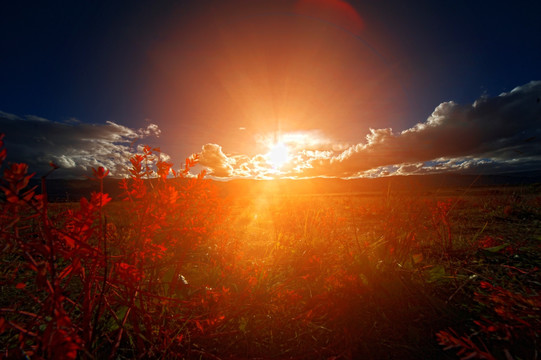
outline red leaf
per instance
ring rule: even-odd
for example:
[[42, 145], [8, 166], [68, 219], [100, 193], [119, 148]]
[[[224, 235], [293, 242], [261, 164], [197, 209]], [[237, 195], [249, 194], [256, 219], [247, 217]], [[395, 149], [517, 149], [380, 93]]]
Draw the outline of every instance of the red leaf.
[[7, 327], [5, 319], [2, 317], [0, 317], [0, 334], [1, 334], [5, 331]]
[[106, 170], [104, 167], [100, 166], [97, 170], [94, 168], [92, 168], [94, 176], [94, 178], [100, 180], [104, 178], [109, 174], [109, 170]]

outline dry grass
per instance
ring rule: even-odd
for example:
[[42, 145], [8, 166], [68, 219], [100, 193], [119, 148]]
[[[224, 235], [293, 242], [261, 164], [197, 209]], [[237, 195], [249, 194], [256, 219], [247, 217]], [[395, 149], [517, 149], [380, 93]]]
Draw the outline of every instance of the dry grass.
[[[47, 204], [38, 196], [14, 189], [26, 179], [26, 172], [3, 180], [2, 186], [9, 196], [2, 204], [2, 250], [0, 335], [1, 357], [64, 358], [308, 359], [402, 359], [467, 357], [472, 358], [535, 359], [541, 321], [540, 268], [541, 204], [538, 187], [486, 189], [448, 189], [446, 193], [423, 194], [393, 193], [333, 196], [283, 196], [270, 192], [248, 197], [219, 198], [207, 181], [171, 182], [163, 177], [152, 184], [143, 181], [153, 151], [147, 148], [142, 158], [134, 160], [133, 176], [125, 185], [125, 202], [112, 202], [99, 192], [88, 201], [70, 205]], [[157, 164], [158, 173], [168, 174], [168, 164]], [[95, 171], [98, 181], [104, 177], [103, 169]]]

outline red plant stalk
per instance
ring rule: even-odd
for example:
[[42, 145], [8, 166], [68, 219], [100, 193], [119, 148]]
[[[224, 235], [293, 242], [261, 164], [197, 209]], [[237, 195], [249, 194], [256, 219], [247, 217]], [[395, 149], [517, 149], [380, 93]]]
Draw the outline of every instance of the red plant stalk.
[[453, 245], [452, 240], [451, 226], [449, 218], [450, 211], [452, 207], [452, 201], [453, 200], [449, 199], [445, 201], [438, 201], [435, 208], [432, 209], [432, 220], [433, 226], [439, 238], [442, 242], [443, 248], [445, 252], [452, 250]]
[[[36, 303], [34, 312], [15, 309], [2, 309], [2, 313], [18, 314], [22, 321], [2, 320], [2, 329], [8, 328], [19, 333], [20, 337], [17, 347], [29, 356], [72, 359], [79, 355], [101, 356], [104, 348], [112, 349], [107, 355], [114, 358], [124, 341], [129, 340], [137, 354], [150, 357], [179, 346], [185, 332], [191, 329], [201, 334], [205, 326], [216, 326], [215, 319], [204, 320], [209, 296], [215, 302], [219, 294], [214, 290], [179, 299], [179, 280], [187, 254], [198, 247], [204, 237], [209, 236], [208, 228], [217, 218], [215, 213], [219, 206], [203, 182], [204, 173], [193, 179], [187, 179], [189, 171], [197, 161], [196, 157], [187, 159], [184, 169], [178, 172], [171, 171], [172, 165], [154, 156], [159, 150], [146, 147], [141, 155], [134, 156], [131, 160], [130, 178], [121, 183], [127, 203], [126, 207], [131, 224], [126, 242], [109, 250], [108, 222], [102, 209], [111, 199], [103, 191], [103, 180], [109, 172], [103, 168], [93, 169], [95, 179], [100, 182], [100, 191], [82, 199], [78, 210], [68, 210], [55, 221], [49, 216], [45, 176], [42, 180], [42, 196], [34, 194], [33, 189], [25, 190], [30, 178], [25, 164], [13, 164], [6, 170], [0, 184], [7, 200], [2, 206], [1, 221], [3, 225], [0, 236], [8, 241], [20, 252], [34, 279], [24, 282], [14, 277], [15, 289], [29, 293]], [[28, 227], [22, 221], [36, 218], [39, 223], [39, 232], [26, 235]], [[34, 210], [33, 215], [22, 218], [18, 214], [29, 209]], [[0, 137], [0, 163], [4, 160], [5, 154]], [[156, 167], [158, 178], [153, 178], [152, 165]], [[153, 341], [157, 333], [163, 341]], [[167, 179], [172, 172], [174, 179]]]

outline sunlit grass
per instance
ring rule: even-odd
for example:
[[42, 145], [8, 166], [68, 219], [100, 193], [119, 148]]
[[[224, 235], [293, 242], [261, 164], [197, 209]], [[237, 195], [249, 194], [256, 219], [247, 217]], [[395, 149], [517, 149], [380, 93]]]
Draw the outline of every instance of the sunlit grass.
[[[153, 151], [147, 147], [143, 156], [133, 159], [133, 175], [125, 185], [124, 201], [112, 201], [98, 193], [78, 204], [48, 204], [38, 197], [22, 192], [1, 203], [2, 247], [0, 338], [5, 356], [72, 358], [148, 358], [227, 359], [272, 358], [319, 359], [398, 358], [402, 359], [471, 357], [533, 359], [541, 325], [538, 263], [541, 237], [539, 187], [451, 190], [423, 195], [387, 190], [364, 195], [310, 196], [283, 195], [271, 181], [264, 191], [248, 197], [240, 193], [221, 199], [207, 180], [167, 181], [169, 163], [156, 164], [160, 180], [146, 182], [146, 159]], [[28, 174], [21, 172], [2, 186], [24, 182]], [[97, 170], [97, 189], [104, 170]]]

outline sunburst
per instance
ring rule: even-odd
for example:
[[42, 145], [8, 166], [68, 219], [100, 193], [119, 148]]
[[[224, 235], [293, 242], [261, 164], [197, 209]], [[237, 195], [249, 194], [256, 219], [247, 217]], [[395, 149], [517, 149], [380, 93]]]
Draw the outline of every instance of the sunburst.
[[269, 152], [266, 154], [268, 162], [274, 167], [272, 168], [278, 169], [284, 166], [290, 159], [289, 151], [288, 147], [284, 144], [279, 142], [272, 145]]

